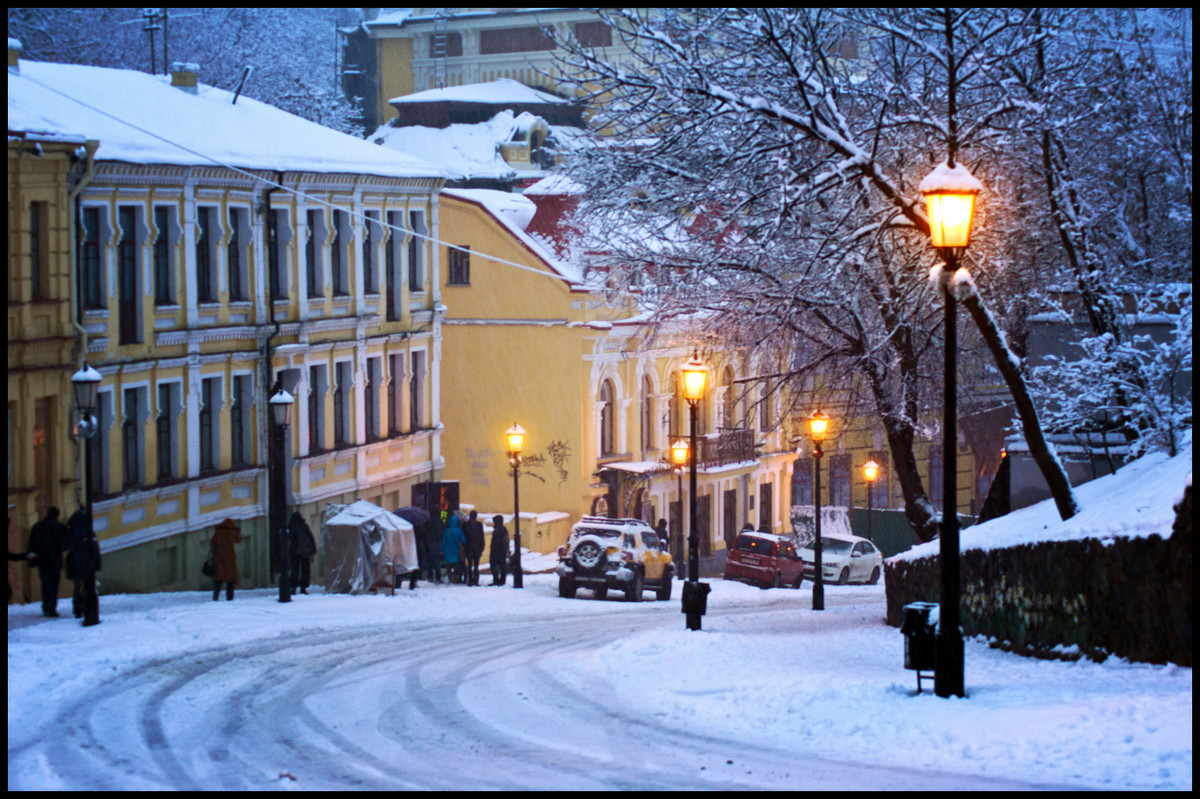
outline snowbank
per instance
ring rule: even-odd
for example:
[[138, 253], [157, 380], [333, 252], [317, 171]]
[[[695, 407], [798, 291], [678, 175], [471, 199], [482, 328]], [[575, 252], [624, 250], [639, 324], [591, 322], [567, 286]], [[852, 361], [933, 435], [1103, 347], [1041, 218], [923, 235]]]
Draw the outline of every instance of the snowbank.
[[[1093, 538], [1104, 540], [1119, 537], [1144, 537], [1153, 534], [1169, 536], [1175, 515], [1173, 506], [1179, 502], [1185, 487], [1192, 481], [1192, 445], [1190, 440], [1178, 456], [1171, 458], [1164, 453], [1153, 453], [1130, 463], [1116, 472], [1076, 487], [1075, 492], [1081, 511], [1069, 520], [1061, 520], [1051, 499], [995, 519], [964, 529], [961, 535], [961, 550], [1004, 548], [1041, 541], [1054, 541]], [[912, 560], [938, 556], [939, 542], [933, 541], [915, 547], [888, 560]]]

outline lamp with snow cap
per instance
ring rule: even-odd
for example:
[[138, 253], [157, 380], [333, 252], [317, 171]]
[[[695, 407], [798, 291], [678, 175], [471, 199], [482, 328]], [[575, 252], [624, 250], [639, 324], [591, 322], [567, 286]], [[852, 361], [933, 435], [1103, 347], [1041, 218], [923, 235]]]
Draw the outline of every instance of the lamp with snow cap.
[[964, 645], [959, 625], [961, 584], [960, 580], [959, 529], [957, 516], [956, 397], [956, 302], [950, 281], [959, 269], [959, 258], [969, 244], [971, 227], [977, 197], [983, 186], [963, 165], [955, 163], [952, 145], [951, 156], [922, 180], [919, 187], [926, 200], [932, 245], [945, 263], [939, 279], [944, 305], [944, 337], [943, 508], [940, 539], [940, 613], [936, 640], [935, 693], [940, 697], [964, 696]]

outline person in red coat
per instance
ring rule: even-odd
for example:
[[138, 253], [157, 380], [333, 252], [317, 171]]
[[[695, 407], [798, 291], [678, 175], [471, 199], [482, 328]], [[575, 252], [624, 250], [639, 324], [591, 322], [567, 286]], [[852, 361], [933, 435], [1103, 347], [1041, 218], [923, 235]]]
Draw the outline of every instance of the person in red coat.
[[218, 600], [222, 584], [226, 586], [227, 600], [232, 601], [235, 587], [239, 580], [236, 550], [235, 545], [243, 540], [238, 524], [233, 520], [227, 518], [216, 527], [210, 543], [210, 548], [214, 555], [214, 572], [213, 577], [215, 584], [213, 595], [214, 602]]

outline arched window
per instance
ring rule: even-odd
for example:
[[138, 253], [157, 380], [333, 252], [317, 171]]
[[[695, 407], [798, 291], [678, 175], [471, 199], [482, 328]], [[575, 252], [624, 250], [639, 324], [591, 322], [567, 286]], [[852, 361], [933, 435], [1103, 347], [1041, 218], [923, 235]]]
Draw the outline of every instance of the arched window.
[[604, 456], [612, 454], [614, 450], [614, 393], [611, 381], [605, 380], [601, 383], [600, 390], [601, 413], [600, 426], [600, 455]]

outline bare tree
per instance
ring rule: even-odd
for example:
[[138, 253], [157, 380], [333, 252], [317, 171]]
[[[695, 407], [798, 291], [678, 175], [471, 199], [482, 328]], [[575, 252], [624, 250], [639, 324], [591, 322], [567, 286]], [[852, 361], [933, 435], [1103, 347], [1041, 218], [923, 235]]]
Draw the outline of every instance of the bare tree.
[[[1026, 10], [937, 11], [869, 10], [840, 13], [809, 9], [665, 11], [649, 20], [627, 11], [606, 17], [635, 52], [635, 63], [616, 65], [578, 47], [571, 57], [581, 83], [603, 98], [595, 124], [618, 131], [619, 143], [580, 152], [571, 173], [588, 187], [580, 214], [592, 229], [602, 229], [605, 248], [660, 315], [705, 312], [720, 330], [737, 330], [739, 339], [773, 344], [789, 377], [839, 369], [866, 381], [887, 434], [909, 517], [921, 538], [931, 537], [937, 525], [916, 468], [912, 442], [929, 414], [924, 356], [938, 336], [936, 292], [924, 277], [933, 260], [923, 203], [916, 186], [934, 165], [955, 152], [990, 187], [1004, 186], [1000, 155], [1010, 150], [1011, 126], [1028, 103], [996, 85], [1010, 61], [1033, 58], [1043, 33]], [[1064, 519], [1077, 510], [1061, 464], [1044, 438], [1017, 356], [973, 284], [964, 284], [963, 302], [1015, 400], [1023, 429]], [[989, 234], [989, 219], [1005, 211], [985, 204], [970, 254], [976, 273], [1020, 268], [1004, 245]]]

